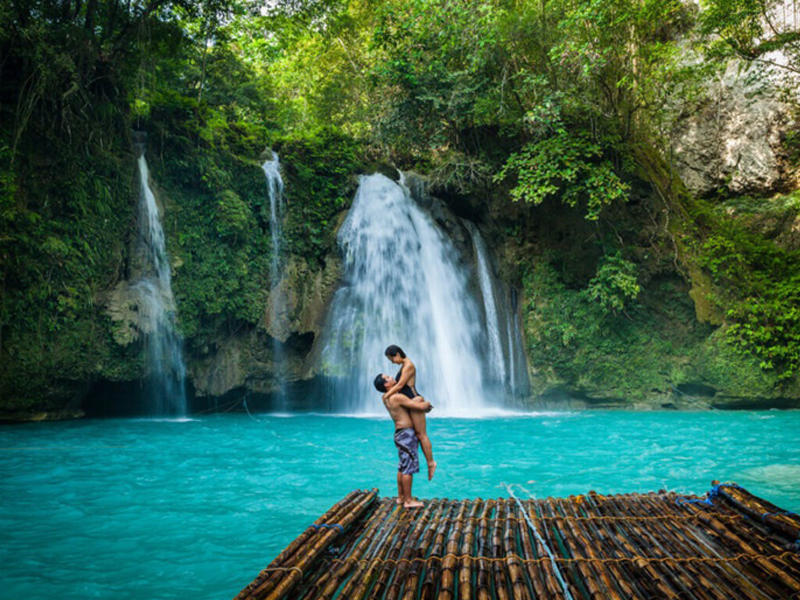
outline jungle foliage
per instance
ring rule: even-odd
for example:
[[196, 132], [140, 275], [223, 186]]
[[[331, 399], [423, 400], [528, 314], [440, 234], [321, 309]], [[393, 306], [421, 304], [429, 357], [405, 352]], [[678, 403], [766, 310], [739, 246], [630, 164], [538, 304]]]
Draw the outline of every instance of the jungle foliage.
[[[0, 4], [0, 352], [4, 381], [19, 380], [24, 364], [44, 382], [48, 371], [67, 378], [128, 377], [140, 367], [111, 338], [103, 307], [108, 290], [127, 275], [137, 193], [129, 130], [147, 132], [147, 157], [165, 204], [165, 228], [173, 261], [180, 328], [192, 346], [202, 348], [220, 331], [259, 324], [268, 285], [269, 214], [259, 161], [268, 145], [280, 154], [286, 178], [286, 249], [319, 266], [334, 246], [334, 224], [353, 196], [354, 174], [371, 164], [423, 170], [441, 190], [502, 201], [506, 194], [523, 204], [562, 203], [609, 227], [609, 209], [628, 202], [635, 179], [651, 167], [639, 147], [664, 155], [674, 121], [697, 106], [707, 80], [731, 55], [761, 63], [778, 47], [789, 57], [787, 70], [797, 69], [797, 38], [779, 17], [775, 0], [703, 0], [700, 6], [679, 0], [295, 0], [273, 3], [237, 0], [12, 0]], [[709, 219], [714, 201], [698, 200], [687, 210], [679, 194], [665, 199], [686, 217], [693, 255], [712, 276], [735, 346], [789, 377], [799, 368], [797, 273], [784, 263], [795, 259], [719, 214]], [[605, 247], [596, 275], [577, 298], [583, 310], [607, 320], [632, 312], [640, 298], [636, 261], [621, 238]]]

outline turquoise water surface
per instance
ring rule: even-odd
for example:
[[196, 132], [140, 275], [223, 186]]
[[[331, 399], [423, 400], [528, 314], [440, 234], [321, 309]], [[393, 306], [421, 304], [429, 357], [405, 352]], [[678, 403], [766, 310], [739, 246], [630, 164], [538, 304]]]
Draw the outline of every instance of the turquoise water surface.
[[[90, 420], [0, 427], [0, 563], [3, 575], [2, 597], [12, 599], [113, 597], [123, 599], [196, 598], [214, 600], [234, 597], [278, 552], [339, 499], [352, 489], [378, 487], [382, 495], [395, 495], [396, 455], [392, 440], [393, 426], [387, 419], [305, 415], [290, 417], [230, 414], [182, 421], [122, 420]], [[627, 413], [596, 411], [536, 414], [475, 420], [429, 418], [429, 432], [440, 467], [433, 482], [415, 477], [415, 494], [421, 497], [505, 497], [501, 482], [518, 483], [535, 496], [562, 496], [595, 490], [604, 493], [665, 489], [702, 495], [714, 479], [734, 481], [788, 510], [800, 511], [800, 412]]]

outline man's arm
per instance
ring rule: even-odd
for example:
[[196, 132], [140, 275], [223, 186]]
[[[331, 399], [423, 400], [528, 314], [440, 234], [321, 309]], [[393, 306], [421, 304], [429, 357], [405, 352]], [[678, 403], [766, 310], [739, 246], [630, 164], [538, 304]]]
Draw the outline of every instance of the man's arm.
[[392, 397], [392, 401], [405, 408], [408, 410], [424, 411], [426, 412], [430, 410], [431, 404], [425, 400], [420, 396], [415, 397], [414, 399], [410, 399], [406, 396], [402, 394], [396, 394]]

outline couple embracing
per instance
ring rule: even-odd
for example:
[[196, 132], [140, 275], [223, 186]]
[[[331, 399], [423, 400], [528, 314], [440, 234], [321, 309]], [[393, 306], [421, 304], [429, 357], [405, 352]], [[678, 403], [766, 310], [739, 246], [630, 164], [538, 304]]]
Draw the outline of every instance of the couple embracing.
[[433, 407], [416, 390], [416, 370], [414, 365], [399, 346], [391, 345], [385, 351], [385, 355], [392, 363], [401, 366], [395, 378], [384, 374], [377, 375], [373, 383], [376, 389], [383, 394], [383, 402], [395, 424], [394, 440], [399, 452], [399, 465], [397, 477], [398, 487], [398, 496], [397, 503], [407, 508], [415, 508], [423, 506], [422, 502], [415, 501], [411, 493], [414, 473], [419, 473], [418, 445], [421, 446], [427, 461], [429, 481], [433, 477], [437, 465], [433, 458], [431, 444], [426, 432], [426, 415]]

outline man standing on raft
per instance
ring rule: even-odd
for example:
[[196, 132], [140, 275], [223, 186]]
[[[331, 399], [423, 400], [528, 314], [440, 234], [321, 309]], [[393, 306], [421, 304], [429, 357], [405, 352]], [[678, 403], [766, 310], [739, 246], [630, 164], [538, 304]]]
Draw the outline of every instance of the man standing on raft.
[[[394, 364], [401, 366], [393, 381], [387, 383], [387, 388], [383, 396], [384, 403], [391, 396], [397, 393], [404, 394], [409, 398], [424, 401], [423, 397], [416, 390], [416, 369], [414, 364], [398, 345], [389, 345], [385, 351], [385, 356]], [[432, 447], [426, 431], [426, 420], [424, 412], [415, 411], [411, 413], [412, 422], [422, 449], [427, 461], [428, 475], [429, 481], [433, 478], [437, 465], [433, 458]]]
[[[397, 393], [384, 399], [384, 403], [395, 424], [394, 441], [399, 453], [399, 464], [397, 477], [398, 489], [398, 496], [397, 503], [402, 505], [406, 508], [416, 508], [424, 506], [422, 502], [414, 500], [412, 493], [413, 475], [419, 472], [418, 439], [413, 426], [410, 411], [420, 412], [424, 413], [430, 411], [432, 407], [430, 403], [421, 398], [412, 399], [403, 394]], [[387, 386], [395, 383], [391, 377], [380, 374], [374, 379], [374, 385], [379, 392], [386, 392]]]

